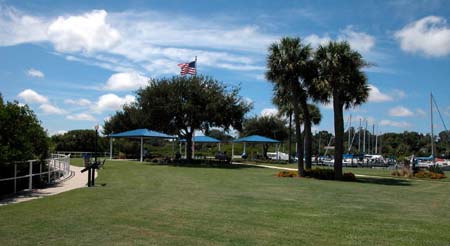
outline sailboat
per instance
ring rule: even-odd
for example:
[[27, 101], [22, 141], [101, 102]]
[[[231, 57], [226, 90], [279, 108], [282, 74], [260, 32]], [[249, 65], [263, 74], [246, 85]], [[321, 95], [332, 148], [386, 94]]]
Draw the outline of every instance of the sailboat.
[[432, 93], [430, 93], [430, 114], [431, 136], [431, 156], [427, 157], [412, 157], [412, 161], [416, 162], [416, 167], [423, 168], [428, 168], [435, 165], [439, 166], [443, 169], [446, 170], [450, 170], [450, 160], [448, 160], [440, 158], [436, 158], [435, 155], [435, 147], [434, 134], [433, 113], [433, 105], [435, 105], [445, 129], [448, 133], [448, 130], [443, 119], [438, 106], [434, 98]]

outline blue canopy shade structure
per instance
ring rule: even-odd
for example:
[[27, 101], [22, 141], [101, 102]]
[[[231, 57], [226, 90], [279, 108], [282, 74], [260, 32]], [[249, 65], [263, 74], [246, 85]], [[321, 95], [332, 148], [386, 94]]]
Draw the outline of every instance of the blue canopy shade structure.
[[273, 139], [257, 135], [253, 135], [249, 136], [237, 139], [232, 142], [252, 143], [280, 143], [280, 141]]
[[172, 139], [176, 139], [176, 137], [172, 136], [159, 132], [146, 129], [135, 129], [137, 130], [133, 130], [107, 135], [110, 139], [110, 159], [112, 159], [112, 152], [113, 148], [112, 139], [115, 138], [136, 138], [140, 139], [140, 162], [144, 161], [143, 160], [143, 140], [147, 138], [153, 138]]
[[[195, 136], [194, 139], [193, 139], [195, 143], [220, 143], [221, 141], [217, 139], [207, 136]], [[180, 142], [186, 142], [186, 139], [181, 139]]]
[[[242, 156], [246, 155], [246, 143], [270, 143], [277, 144], [277, 150], [278, 148], [278, 143], [280, 143], [280, 141], [262, 136], [258, 135], [253, 135], [249, 136], [237, 139], [233, 141], [232, 150], [232, 159], [234, 155], [234, 143], [243, 143], [244, 145]], [[278, 149], [277, 151], [277, 160], [278, 158]]]
[[[217, 139], [207, 136], [194, 136], [193, 138], [193, 142], [196, 143], [217, 143], [218, 145], [219, 150], [220, 152], [220, 147], [221, 141]], [[187, 143], [186, 139], [180, 139], [180, 154], [181, 152], [181, 143], [185, 143], [184, 154], [186, 157], [187, 151]], [[193, 154], [195, 149], [196, 148], [193, 148]]]
[[168, 135], [164, 133], [159, 132], [146, 129], [135, 129], [137, 130], [132, 130], [124, 132], [119, 133], [111, 134], [107, 137], [114, 138], [142, 138], [140, 137], [147, 138], [158, 138], [175, 139], [176, 137]]

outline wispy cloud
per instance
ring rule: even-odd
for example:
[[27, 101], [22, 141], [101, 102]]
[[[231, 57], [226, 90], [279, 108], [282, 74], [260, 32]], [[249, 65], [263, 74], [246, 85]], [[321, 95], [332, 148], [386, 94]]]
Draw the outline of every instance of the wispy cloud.
[[31, 77], [42, 78], [46, 77], [45, 76], [43, 72], [33, 68], [29, 68], [31, 69], [27, 70], [27, 75]]
[[389, 111], [389, 115], [391, 116], [398, 117], [407, 117], [414, 116], [414, 113], [409, 109], [403, 106], [398, 106], [393, 108], [392, 107]]
[[410, 128], [412, 125], [410, 123], [403, 121], [399, 121], [385, 120], [381, 120], [380, 123], [381, 126], [389, 126], [399, 128]]

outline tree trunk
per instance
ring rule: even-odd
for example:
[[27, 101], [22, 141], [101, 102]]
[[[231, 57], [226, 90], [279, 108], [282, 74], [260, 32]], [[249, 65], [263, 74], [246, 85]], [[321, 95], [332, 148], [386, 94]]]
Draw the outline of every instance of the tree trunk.
[[311, 123], [311, 119], [309, 110], [306, 101], [302, 102], [302, 106], [304, 122], [304, 133], [305, 153], [305, 169], [311, 169], [312, 165], [312, 142]]
[[188, 161], [191, 161], [192, 159], [192, 136], [193, 130], [190, 131], [192, 132], [187, 131], [186, 134], [186, 144], [187, 146], [186, 151], [187, 149], [186, 157]]
[[334, 120], [335, 136], [335, 145], [334, 164], [335, 179], [340, 179], [342, 176], [342, 164], [344, 149], [344, 127], [343, 106], [338, 97], [334, 96], [333, 99]]
[[263, 157], [266, 159], [268, 159], [267, 152], [268, 152], [269, 144], [263, 144]]
[[292, 161], [291, 155], [292, 151], [292, 112], [289, 112], [289, 124], [288, 141], [288, 163], [291, 163]]
[[296, 132], [297, 151], [298, 163], [298, 170], [299, 176], [303, 177], [305, 176], [304, 169], [304, 164], [303, 160], [304, 154], [303, 140], [301, 132], [301, 126], [299, 112], [298, 106], [296, 106], [294, 110], [294, 117]]

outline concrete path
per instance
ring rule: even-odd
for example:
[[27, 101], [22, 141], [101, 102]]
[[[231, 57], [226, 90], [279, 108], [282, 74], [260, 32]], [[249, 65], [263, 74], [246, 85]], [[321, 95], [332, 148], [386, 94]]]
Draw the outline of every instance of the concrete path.
[[[251, 164], [247, 163], [233, 162], [233, 164], [242, 165], [252, 166], [257, 167], [262, 167], [272, 169], [280, 170], [293, 171], [297, 171], [297, 169], [295, 168], [290, 168], [274, 166], [267, 165]], [[401, 179], [401, 178], [382, 176], [373, 176], [369, 175], [355, 174], [356, 177], [360, 177], [375, 178], [381, 178], [386, 179], [384, 178], [391, 179]]]
[[[30, 192], [22, 193], [24, 194], [19, 194], [13, 197], [7, 198], [0, 200], [0, 206], [16, 203], [18, 203], [40, 198], [54, 195], [71, 190], [80, 188], [87, 187], [87, 182], [88, 172], [81, 173], [82, 167], [72, 166], [71, 164], [70, 168], [71, 172], [69, 176], [62, 178], [65, 179], [56, 184], [46, 188], [40, 189], [34, 189]], [[98, 176], [98, 172], [96, 172], [96, 177]]]

